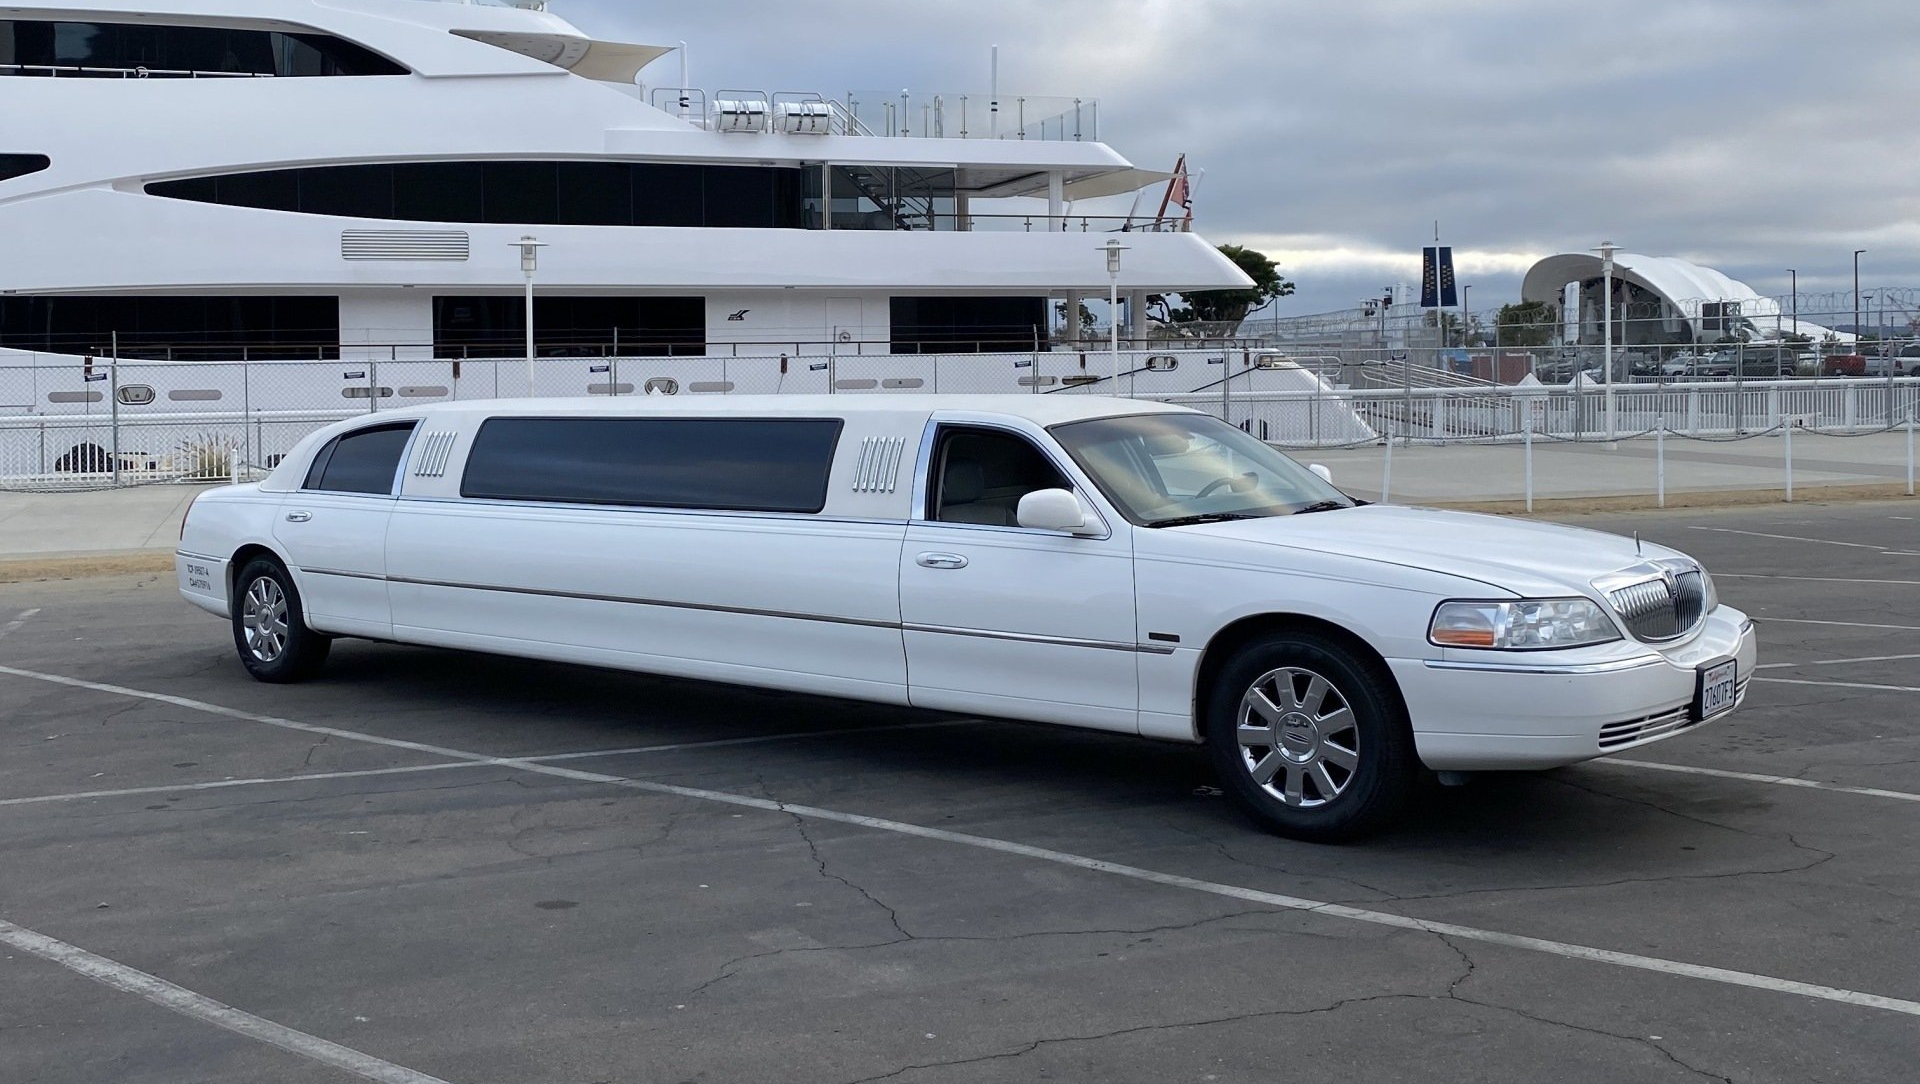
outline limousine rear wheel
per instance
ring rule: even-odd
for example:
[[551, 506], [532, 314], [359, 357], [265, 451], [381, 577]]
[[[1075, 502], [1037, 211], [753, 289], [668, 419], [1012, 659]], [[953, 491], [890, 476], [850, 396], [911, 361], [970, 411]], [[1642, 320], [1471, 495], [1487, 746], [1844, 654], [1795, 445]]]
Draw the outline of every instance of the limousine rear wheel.
[[1257, 820], [1281, 834], [1306, 840], [1330, 842], [1354, 838], [1380, 828], [1398, 812], [1417, 781], [1417, 764], [1405, 711], [1387, 675], [1377, 663], [1355, 659], [1350, 651], [1330, 639], [1308, 634], [1269, 637], [1248, 645], [1224, 667], [1210, 697], [1207, 740], [1224, 788]]
[[305, 625], [299, 593], [289, 573], [277, 562], [264, 558], [256, 558], [245, 565], [237, 578], [232, 620], [236, 649], [249, 674], [266, 683], [288, 683], [306, 680], [317, 673], [329, 653], [332, 640]]

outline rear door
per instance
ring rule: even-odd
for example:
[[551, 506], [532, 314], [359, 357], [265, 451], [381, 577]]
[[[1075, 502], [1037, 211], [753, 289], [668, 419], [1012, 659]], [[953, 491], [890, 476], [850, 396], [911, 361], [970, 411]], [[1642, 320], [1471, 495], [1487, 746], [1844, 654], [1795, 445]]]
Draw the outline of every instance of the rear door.
[[494, 417], [481, 424], [466, 457], [456, 499], [402, 501], [389, 541], [396, 635], [405, 640], [895, 702], [906, 700], [895, 576], [903, 524], [823, 516], [843, 422], [829, 417], [642, 417], [612, 416]]
[[273, 532], [291, 564], [310, 626], [324, 632], [385, 638], [393, 633], [384, 554], [399, 472], [416, 422], [374, 425], [343, 434], [322, 448], [311, 464], [302, 488], [282, 501]]

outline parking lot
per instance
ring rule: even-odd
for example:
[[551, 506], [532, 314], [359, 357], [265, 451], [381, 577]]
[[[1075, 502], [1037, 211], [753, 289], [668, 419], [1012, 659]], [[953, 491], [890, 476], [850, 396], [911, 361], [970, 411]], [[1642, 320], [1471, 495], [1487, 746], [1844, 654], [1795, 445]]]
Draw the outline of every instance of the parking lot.
[[1512, 1082], [1912, 1080], [1920, 1038], [1920, 505], [1891, 501], [1571, 519], [1689, 550], [1759, 625], [1763, 667], [1740, 714], [1609, 761], [1428, 791], [1403, 827], [1357, 846], [1323, 847], [1262, 835], [1217, 794], [1201, 751], [1129, 739], [418, 648], [342, 641], [319, 682], [272, 688], [246, 678], [224, 625], [178, 600], [169, 574], [0, 586], [0, 1082], [674, 1082], [1448, 1080]]

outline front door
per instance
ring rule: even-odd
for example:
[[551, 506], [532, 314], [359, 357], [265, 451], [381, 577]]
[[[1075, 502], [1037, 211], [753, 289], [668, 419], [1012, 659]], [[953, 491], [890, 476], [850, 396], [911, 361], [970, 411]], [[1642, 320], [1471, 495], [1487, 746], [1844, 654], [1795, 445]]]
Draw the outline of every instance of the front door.
[[1016, 523], [1019, 497], [1042, 488], [1078, 489], [1062, 465], [1024, 434], [987, 426], [943, 425], [936, 436], [923, 508], [917, 508], [902, 551], [900, 586], [910, 697], [914, 706], [1060, 722], [1132, 733], [1137, 729], [1136, 629], [1131, 540], [1124, 524], [1095, 538], [1022, 528]]

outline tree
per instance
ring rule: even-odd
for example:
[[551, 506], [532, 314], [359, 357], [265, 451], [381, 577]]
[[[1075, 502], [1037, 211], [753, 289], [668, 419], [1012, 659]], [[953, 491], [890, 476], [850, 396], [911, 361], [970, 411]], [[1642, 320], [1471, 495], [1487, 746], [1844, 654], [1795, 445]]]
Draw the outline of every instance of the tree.
[[1499, 343], [1503, 346], [1526, 347], [1545, 346], [1551, 343], [1556, 322], [1553, 308], [1544, 302], [1534, 301], [1503, 305], [1496, 316]]
[[1295, 284], [1283, 278], [1272, 260], [1262, 253], [1236, 245], [1219, 245], [1220, 253], [1235, 264], [1254, 281], [1253, 289], [1201, 291], [1180, 295], [1183, 306], [1175, 307], [1162, 296], [1152, 300], [1165, 306], [1170, 323], [1206, 322], [1235, 323], [1244, 320], [1249, 312], [1276, 298], [1291, 295], [1295, 290]]

